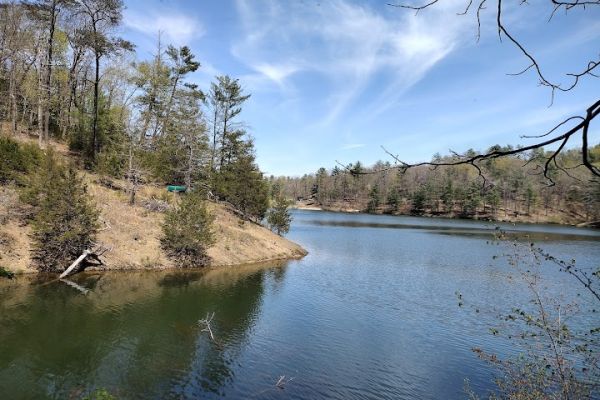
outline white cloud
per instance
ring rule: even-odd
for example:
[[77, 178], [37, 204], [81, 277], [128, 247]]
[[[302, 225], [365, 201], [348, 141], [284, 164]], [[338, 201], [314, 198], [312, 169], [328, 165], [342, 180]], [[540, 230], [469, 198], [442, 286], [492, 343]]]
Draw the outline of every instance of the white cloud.
[[[445, 8], [440, 10], [433, 9], [416, 17], [413, 13], [402, 10], [392, 9], [388, 12], [380, 12], [368, 7], [345, 0], [333, 0], [317, 4], [310, 2], [288, 2], [284, 4], [267, 0], [262, 1], [238, 0], [236, 4], [244, 37], [236, 40], [230, 52], [258, 74], [282, 87], [287, 85], [300, 71], [315, 75], [316, 79], [323, 80], [327, 86], [321, 89], [329, 94], [323, 100], [323, 113], [317, 119], [316, 125], [324, 126], [334, 122], [381, 76], [385, 76], [385, 82], [376, 94], [370, 93], [375, 99], [369, 111], [373, 114], [382, 112], [395, 103], [401, 94], [416, 83], [437, 63], [449, 54], [456, 47], [466, 22]], [[461, 7], [461, 1], [450, 1]]]
[[366, 144], [358, 143], [354, 143], [356, 144], [347, 144], [341, 147], [342, 150], [349, 150], [361, 148], [366, 146]]
[[127, 27], [147, 35], [156, 36], [159, 31], [171, 42], [176, 45], [181, 45], [188, 44], [192, 39], [196, 39], [204, 35], [205, 31], [201, 22], [193, 18], [183, 14], [173, 14], [152, 12], [148, 13], [126, 10], [124, 17], [124, 22]]
[[265, 63], [261, 63], [253, 66], [253, 68], [258, 72], [279, 85], [283, 85], [286, 79], [287, 78], [292, 75], [299, 70], [298, 66], [292, 65], [291, 64], [285, 65], [276, 65]]

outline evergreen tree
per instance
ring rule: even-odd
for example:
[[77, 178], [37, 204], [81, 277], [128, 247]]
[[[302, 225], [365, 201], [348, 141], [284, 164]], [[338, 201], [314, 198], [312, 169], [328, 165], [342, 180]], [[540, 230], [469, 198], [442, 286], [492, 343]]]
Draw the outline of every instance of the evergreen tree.
[[489, 190], [488, 191], [485, 196], [485, 200], [489, 205], [491, 208], [492, 214], [496, 216], [498, 208], [499, 207], [501, 198], [500, 195], [500, 191], [496, 185]]
[[267, 222], [270, 228], [279, 235], [285, 235], [289, 230], [292, 219], [289, 209], [290, 203], [283, 195], [279, 194], [275, 196], [275, 201], [273, 206], [267, 213]]
[[211, 261], [206, 251], [214, 242], [214, 234], [212, 228], [214, 217], [207, 209], [204, 195], [199, 190], [182, 197], [180, 204], [166, 213], [163, 225], [163, 235], [161, 239], [161, 245], [167, 254], [178, 262], [178, 267], [199, 267], [207, 265]]
[[445, 211], [449, 213], [452, 212], [454, 203], [454, 189], [453, 185], [452, 180], [448, 180], [446, 183], [442, 192], [441, 198]]
[[211, 105], [213, 135], [211, 169], [221, 169], [226, 166], [228, 152], [231, 148], [236, 139], [236, 133], [240, 131], [236, 127], [235, 118], [240, 114], [242, 110], [241, 106], [250, 98], [250, 95], [245, 95], [238, 79], [234, 79], [228, 76], [216, 76], [217, 82], [212, 84], [208, 97], [209, 103]]
[[378, 187], [379, 186], [375, 185], [369, 194], [369, 201], [367, 207], [367, 212], [370, 213], [375, 213], [380, 203], [380, 196], [379, 192]]
[[420, 188], [413, 194], [412, 201], [412, 212], [417, 214], [421, 214], [424, 212], [427, 199], [426, 191], [424, 188]]
[[269, 190], [267, 182], [254, 162], [253, 157], [243, 157], [228, 165], [219, 172], [216, 189], [219, 196], [233, 205], [247, 218], [252, 218], [256, 220], [260, 220], [264, 217], [268, 207]]
[[98, 226], [98, 212], [89, 200], [83, 179], [78, 176], [73, 165], [67, 167], [60, 165], [51, 152], [47, 157], [39, 173], [35, 178], [28, 194], [28, 198], [31, 204], [35, 205], [37, 212], [32, 224], [32, 257], [39, 270], [49, 272], [61, 272], [85, 250], [91, 248]]
[[530, 184], [526, 187], [525, 194], [525, 201], [527, 210], [527, 214], [530, 214], [531, 210], [531, 207], [536, 203], [537, 199], [537, 195]]
[[393, 211], [397, 210], [400, 203], [400, 197], [397, 189], [396, 188], [392, 188], [389, 193], [387, 199], [387, 204], [391, 207]]
[[477, 209], [481, 203], [481, 188], [476, 181], [471, 182], [466, 191], [465, 196], [463, 203], [463, 215], [467, 216], [476, 215], [477, 213]]

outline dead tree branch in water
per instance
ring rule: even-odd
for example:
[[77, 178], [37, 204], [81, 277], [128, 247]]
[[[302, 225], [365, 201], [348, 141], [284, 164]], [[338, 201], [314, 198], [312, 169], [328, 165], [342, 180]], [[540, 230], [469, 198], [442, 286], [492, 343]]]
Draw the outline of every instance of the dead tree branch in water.
[[284, 389], [286, 384], [294, 380], [294, 377], [292, 377], [286, 380], [285, 377], [286, 379], [285, 375], [281, 375], [275, 385], [276, 387], [280, 389]]
[[218, 343], [214, 336], [211, 326], [212, 321], [215, 315], [214, 311], [211, 315], [208, 311], [207, 314], [206, 318], [199, 320], [198, 323], [200, 326], [204, 326], [204, 327], [201, 332], [208, 332], [210, 337], [213, 342]]

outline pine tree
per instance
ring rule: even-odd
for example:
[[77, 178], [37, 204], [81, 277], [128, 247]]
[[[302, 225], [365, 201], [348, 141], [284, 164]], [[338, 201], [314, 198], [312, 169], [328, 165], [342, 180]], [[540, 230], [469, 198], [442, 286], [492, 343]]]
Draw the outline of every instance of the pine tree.
[[273, 206], [267, 213], [267, 222], [272, 230], [279, 235], [285, 235], [289, 230], [292, 219], [289, 209], [290, 203], [283, 195], [279, 194], [275, 196], [275, 201]]
[[30, 203], [35, 205], [37, 212], [32, 224], [32, 257], [39, 270], [47, 272], [62, 272], [76, 258], [85, 250], [92, 246], [98, 227], [98, 211], [88, 198], [86, 186], [82, 178], [78, 176], [73, 165], [65, 166], [59, 164], [52, 153], [49, 153], [39, 174], [35, 178], [29, 194]]
[[367, 212], [370, 213], [375, 213], [380, 203], [379, 192], [378, 187], [379, 186], [375, 185], [369, 194], [369, 201], [367, 207]]
[[476, 181], [470, 183], [467, 189], [465, 198], [463, 204], [463, 214], [467, 216], [475, 215], [477, 214], [477, 210], [481, 202], [481, 188]]
[[494, 186], [486, 193], [485, 200], [490, 206], [493, 215], [496, 215], [498, 208], [499, 207], [501, 198], [499, 189], [495, 186]]
[[449, 213], [450, 211], [451, 213], [453, 209], [454, 199], [454, 190], [452, 182], [452, 180], [448, 180], [443, 190], [441, 197], [442, 202], [444, 206], [445, 211]]
[[412, 212], [416, 213], [417, 214], [422, 214], [424, 211], [427, 199], [427, 195], [425, 190], [423, 189], [425, 188], [419, 188], [414, 194], [412, 200]]
[[533, 189], [533, 188], [530, 184], [526, 187], [525, 194], [525, 199], [527, 210], [527, 214], [530, 214], [532, 205], [534, 205], [537, 201], [537, 195]]
[[399, 194], [397, 188], [392, 188], [389, 193], [387, 199], [387, 203], [392, 209], [392, 211], [397, 211], [400, 203], [400, 199]]
[[166, 213], [163, 225], [163, 235], [161, 239], [161, 245], [168, 255], [178, 261], [180, 267], [198, 267], [205, 266], [211, 261], [206, 251], [214, 242], [214, 234], [211, 227], [215, 217], [207, 209], [204, 195], [199, 190], [184, 196], [178, 206]]

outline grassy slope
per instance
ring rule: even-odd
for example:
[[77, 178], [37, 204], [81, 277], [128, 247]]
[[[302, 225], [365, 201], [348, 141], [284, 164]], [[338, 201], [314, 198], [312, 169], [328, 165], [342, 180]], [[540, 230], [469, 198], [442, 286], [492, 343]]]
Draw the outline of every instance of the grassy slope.
[[[135, 206], [128, 206], [128, 195], [124, 191], [110, 189], [98, 183], [99, 176], [92, 174], [85, 174], [89, 192], [101, 212], [100, 221], [102, 226], [97, 239], [99, 243], [110, 250], [103, 257], [106, 269], [172, 268], [177, 266], [161, 251], [159, 242], [163, 213], [148, 210], [143, 205], [144, 201], [153, 198], [165, 198], [165, 188], [146, 186], [140, 188]], [[305, 255], [306, 251], [301, 247], [261, 226], [241, 220], [222, 205], [211, 203], [210, 207], [216, 217], [214, 228], [217, 242], [209, 250], [213, 266], [237, 265], [255, 263], [272, 260], [299, 258]], [[30, 260], [29, 226], [24, 224], [21, 217], [21, 206], [14, 188], [0, 186], [0, 265], [14, 272], [34, 272]], [[64, 146], [54, 145], [57, 152], [66, 156], [68, 152]], [[174, 204], [177, 200], [176, 195], [169, 195], [168, 199]], [[119, 182], [120, 186], [125, 187], [125, 182]]]
[[[101, 222], [103, 226], [98, 236], [98, 241], [112, 250], [105, 255], [106, 264], [111, 268], [155, 268], [176, 266], [165, 255], [160, 248], [159, 242], [163, 213], [146, 210], [141, 204], [147, 199], [158, 198], [165, 189], [145, 186], [140, 190], [136, 207], [132, 207], [127, 204], [127, 193], [109, 189], [90, 181], [88, 188], [101, 212]], [[213, 229], [216, 235], [216, 244], [208, 250], [214, 266], [247, 264], [269, 260], [295, 258], [303, 256], [307, 253], [298, 245], [273, 233], [264, 227], [248, 222], [244, 222], [230, 212], [225, 206], [218, 204], [210, 204], [210, 208], [216, 217]]]

